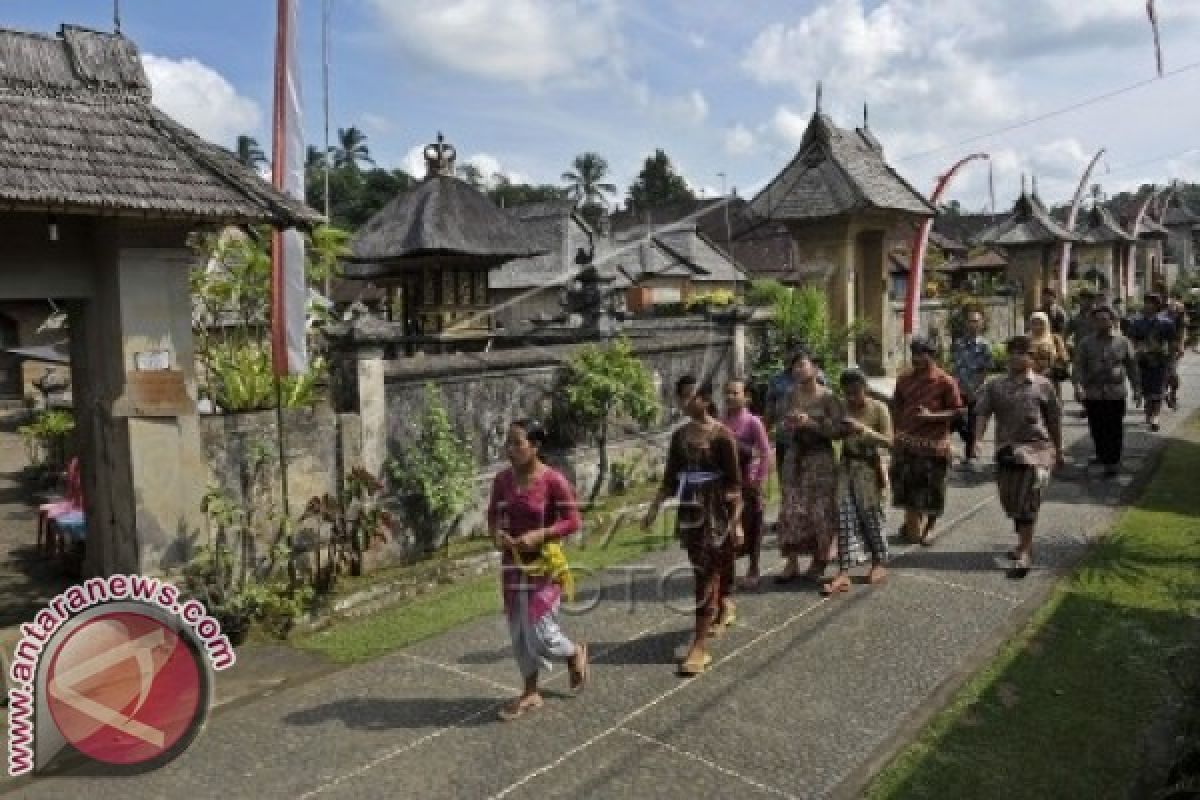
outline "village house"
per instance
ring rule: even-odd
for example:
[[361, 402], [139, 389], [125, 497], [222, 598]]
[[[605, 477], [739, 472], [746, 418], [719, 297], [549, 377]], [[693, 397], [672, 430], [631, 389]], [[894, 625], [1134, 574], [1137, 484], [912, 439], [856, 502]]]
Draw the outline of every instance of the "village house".
[[936, 209], [886, 162], [882, 145], [867, 126], [850, 130], [840, 128], [821, 112], [819, 98], [817, 108], [803, 136], [796, 155], [749, 204], [753, 214], [765, 223], [782, 223], [790, 233], [796, 263], [805, 264], [805, 270], [825, 273], [832, 323], [846, 328], [861, 320], [865, 331], [851, 347], [848, 357], [875, 375], [895, 369], [906, 355], [896, 349], [892, 328], [897, 324], [889, 297], [888, 236], [901, 224], [913, 225], [936, 214]]
[[1121, 284], [1131, 245], [1136, 239], [1117, 222], [1112, 213], [1102, 205], [1097, 204], [1084, 214], [1076, 231], [1084, 240], [1073, 248], [1071, 277], [1086, 282], [1094, 289], [1104, 293], [1112, 292]]
[[693, 224], [678, 223], [662, 230], [640, 226], [632, 227], [614, 235], [610, 246], [599, 260], [598, 266], [602, 271], [616, 276], [614, 287], [625, 291], [627, 309], [634, 314], [647, 312], [662, 306], [685, 307], [689, 299], [698, 294], [724, 291], [736, 295], [743, 289], [747, 276], [718, 246]]
[[1167, 257], [1172, 263], [1179, 265], [1180, 269], [1190, 272], [1196, 270], [1200, 263], [1200, 217], [1189, 208], [1181, 197], [1177, 204], [1167, 208], [1160, 223], [1168, 230]]
[[507, 331], [514, 331], [534, 320], [555, 318], [563, 312], [563, 293], [573, 276], [593, 260], [598, 247], [603, 248], [606, 244], [589, 225], [570, 200], [558, 200], [509, 207], [508, 211], [519, 219], [528, 241], [537, 248], [546, 251], [539, 255], [511, 260], [491, 270], [488, 275], [488, 294], [492, 316], [497, 326]]
[[0, 300], [44, 302], [51, 297], [68, 312], [72, 382], [77, 415], [86, 515], [86, 574], [161, 571], [187, 558], [187, 542], [202, 529], [201, 503], [206, 471], [200, 443], [188, 276], [194, 257], [187, 244], [191, 232], [235, 223], [309, 227], [321, 216], [277, 191], [224, 150], [201, 139], [157, 109], [136, 45], [124, 36], [65, 26], [55, 35], [0, 30], [0, 231], [6, 246], [0, 269]]
[[1083, 239], [1057, 222], [1036, 193], [1036, 186], [1031, 194], [1023, 188], [1010, 213], [991, 226], [977, 234], [974, 241], [979, 244], [1002, 249], [1008, 260], [1007, 280], [1013, 285], [1020, 287], [1026, 310], [1040, 307], [1042, 290], [1046, 288], [1065, 289], [1058, 286], [1058, 267], [1064, 242], [1081, 243]]

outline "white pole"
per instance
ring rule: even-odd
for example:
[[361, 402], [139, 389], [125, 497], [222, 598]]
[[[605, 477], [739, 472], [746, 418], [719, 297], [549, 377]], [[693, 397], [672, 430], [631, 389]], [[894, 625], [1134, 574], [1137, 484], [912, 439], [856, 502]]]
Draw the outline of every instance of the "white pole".
[[[331, 213], [330, 184], [330, 158], [329, 123], [330, 119], [329, 106], [330, 95], [329, 84], [329, 70], [330, 56], [329, 37], [331, 0], [323, 0], [322, 17], [322, 67], [324, 134], [323, 166], [324, 198], [324, 214], [328, 224], [332, 224]], [[324, 293], [327, 299], [331, 296], [331, 275], [326, 275], [324, 283]]]

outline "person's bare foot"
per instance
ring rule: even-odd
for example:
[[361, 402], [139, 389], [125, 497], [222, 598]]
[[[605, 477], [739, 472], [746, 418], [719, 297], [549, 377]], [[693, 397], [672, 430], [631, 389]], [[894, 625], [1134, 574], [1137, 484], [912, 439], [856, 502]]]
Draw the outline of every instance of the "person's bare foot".
[[738, 584], [741, 589], [748, 591], [754, 591], [758, 589], [760, 584], [760, 576], [756, 573], [748, 573], [739, 580]]
[[543, 699], [539, 693], [532, 693], [522, 695], [502, 708], [499, 713], [499, 717], [505, 721], [512, 721], [530, 712], [541, 708], [544, 703]]
[[872, 566], [868, 574], [867, 581], [869, 585], [879, 585], [886, 582], [887, 578], [887, 570], [881, 565], [876, 564]]
[[823, 595], [830, 596], [840, 593], [849, 592], [851, 588], [851, 581], [849, 576], [844, 573], [840, 573], [822, 587], [821, 592]]

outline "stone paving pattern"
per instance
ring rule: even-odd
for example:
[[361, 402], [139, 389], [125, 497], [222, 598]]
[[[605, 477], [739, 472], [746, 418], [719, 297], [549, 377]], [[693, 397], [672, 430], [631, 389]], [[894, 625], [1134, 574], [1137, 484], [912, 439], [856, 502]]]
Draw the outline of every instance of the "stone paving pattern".
[[[82, 772], [8, 784], [15, 795], [30, 798], [328, 798], [769, 798], [852, 796], [866, 777], [1033, 611], [1062, 571], [1079, 561], [1088, 543], [1108, 527], [1133, 487], [1132, 474], [1108, 482], [1080, 467], [1092, 452], [1076, 404], [1069, 403], [1067, 433], [1072, 463], [1052, 486], [1039, 531], [1037, 568], [1023, 581], [1005, 576], [1003, 552], [1015, 542], [987, 472], [956, 472], [941, 536], [933, 548], [896, 547], [889, 583], [875, 590], [858, 584], [850, 594], [824, 600], [813, 585], [774, 586], [739, 597], [739, 625], [714, 645], [715, 667], [691, 681], [674, 676], [673, 658], [686, 643], [690, 618], [663, 601], [683, 601], [689, 588], [683, 579], [660, 584], [652, 574], [683, 563], [683, 552], [673, 548], [646, 558], [635, 580], [612, 574], [603, 581], [604, 599], [594, 611], [566, 619], [569, 634], [592, 643], [592, 683], [579, 698], [565, 692], [566, 670], [558, 667], [547, 679], [547, 707], [512, 724], [496, 721], [496, 711], [520, 684], [501, 619], [488, 618], [388, 656], [217, 711], [200, 739], [174, 763], [142, 777], [110, 778]], [[1200, 361], [1193, 357], [1185, 366], [1182, 410], [1165, 416], [1163, 432], [1152, 436], [1131, 409], [1127, 465], [1140, 469], [1200, 400]]]

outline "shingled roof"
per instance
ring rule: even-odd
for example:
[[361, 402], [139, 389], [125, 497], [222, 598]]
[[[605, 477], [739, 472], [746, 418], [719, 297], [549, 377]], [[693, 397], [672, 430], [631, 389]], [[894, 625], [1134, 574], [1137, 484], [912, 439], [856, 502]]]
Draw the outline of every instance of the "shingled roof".
[[0, 29], [0, 206], [8, 209], [120, 215], [133, 214], [218, 222], [259, 223], [306, 226], [323, 219], [303, 203], [283, 195], [224, 149], [204, 141], [154, 107], [150, 87], [135, 44], [122, 36], [64, 25], [57, 36]]
[[[558, 287], [563, 286], [583, 267], [587, 254], [593, 247], [593, 231], [575, 210], [573, 203], [568, 200], [540, 202], [509, 207], [508, 211], [520, 220], [530, 245], [545, 250], [542, 254], [510, 261], [489, 271], [488, 285], [490, 289], [509, 290]], [[582, 243], [586, 239], [590, 246], [581, 254], [578, 246], [572, 253], [572, 242]]]
[[1009, 215], [990, 227], [977, 234], [973, 241], [982, 244], [1005, 247], [1042, 244], [1051, 244], [1066, 241], [1078, 242], [1082, 239], [1058, 223], [1037, 196], [1022, 191]]
[[1101, 244], [1123, 242], [1132, 242], [1136, 239], [1121, 226], [1107, 208], [1097, 205], [1091, 209], [1084, 220], [1084, 227], [1081, 234], [1088, 243]]
[[762, 218], [786, 220], [817, 220], [872, 209], [890, 210], [931, 217], [937, 212], [925, 198], [886, 163], [881, 145], [869, 131], [864, 129], [846, 130], [837, 127], [828, 116], [815, 112], [802, 139], [796, 156], [751, 202], [751, 209]]

